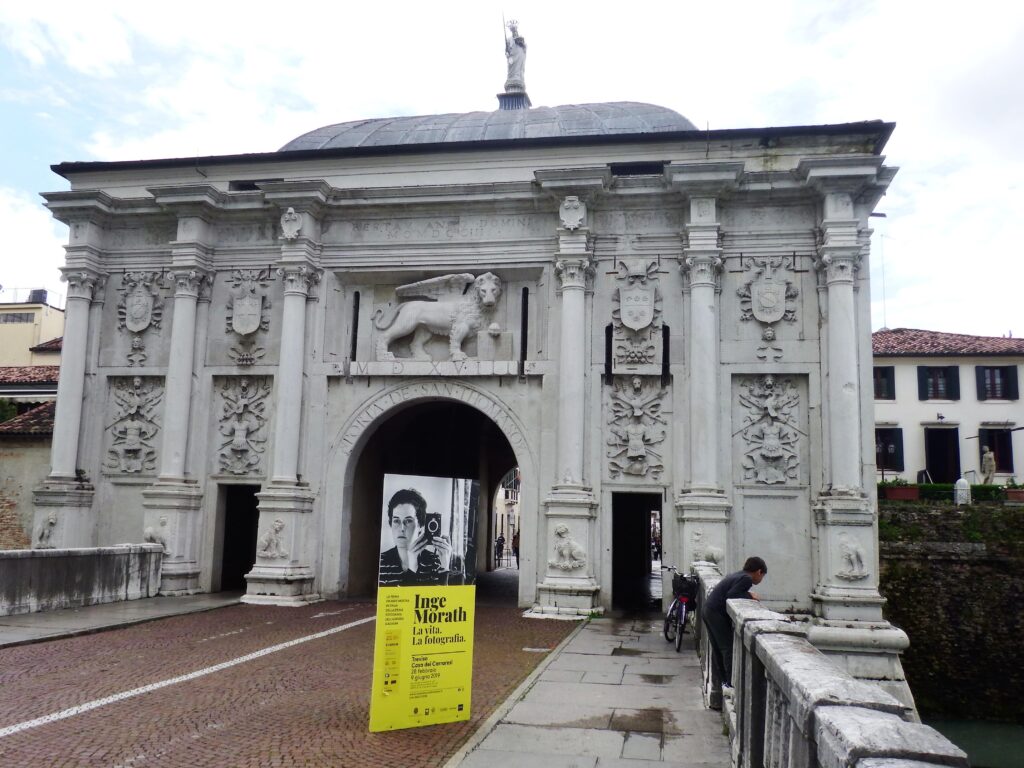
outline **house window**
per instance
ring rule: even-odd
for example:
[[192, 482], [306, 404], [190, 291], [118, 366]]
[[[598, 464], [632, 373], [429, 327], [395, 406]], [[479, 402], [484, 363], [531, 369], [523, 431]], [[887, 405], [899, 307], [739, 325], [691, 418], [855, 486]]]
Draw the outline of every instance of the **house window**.
[[1006, 400], [1018, 400], [1017, 366], [976, 366], [977, 394], [979, 400], [997, 399]]
[[981, 456], [985, 446], [989, 447], [995, 455], [997, 472], [1010, 474], [1014, 473], [1012, 445], [1012, 433], [1010, 429], [1002, 428], [980, 428], [979, 433], [979, 467], [981, 463]]
[[875, 428], [876, 464], [878, 470], [900, 472], [904, 471], [903, 442], [902, 428]]
[[873, 368], [874, 390], [874, 398], [877, 400], [895, 400], [895, 381], [894, 366], [877, 366]]
[[0, 314], [0, 323], [34, 323], [34, 313], [30, 312], [11, 312], [9, 313]]
[[942, 400], [960, 400], [959, 373], [959, 366], [917, 366], [918, 376], [919, 400], [926, 400], [935, 399]]

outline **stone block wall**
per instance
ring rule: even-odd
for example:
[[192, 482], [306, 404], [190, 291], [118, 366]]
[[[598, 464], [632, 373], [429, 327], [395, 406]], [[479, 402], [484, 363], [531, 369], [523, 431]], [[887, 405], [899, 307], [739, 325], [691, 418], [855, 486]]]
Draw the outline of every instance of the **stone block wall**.
[[911, 646], [903, 655], [903, 667], [922, 715], [1024, 722], [1018, 694], [1024, 687], [1024, 666], [1020, 662], [1020, 639], [1024, 634], [1024, 508], [987, 503], [961, 508], [935, 502], [880, 502], [881, 592], [887, 599], [885, 617], [908, 634]]
[[112, 547], [72, 549], [16, 550], [0, 552], [0, 616], [129, 600], [156, 596], [159, 589], [163, 549], [159, 544], [128, 545]]
[[50, 455], [50, 436], [24, 435], [3, 435], [0, 441], [0, 550], [19, 549], [31, 546], [33, 512], [32, 505], [32, 489], [45, 478], [49, 469]]

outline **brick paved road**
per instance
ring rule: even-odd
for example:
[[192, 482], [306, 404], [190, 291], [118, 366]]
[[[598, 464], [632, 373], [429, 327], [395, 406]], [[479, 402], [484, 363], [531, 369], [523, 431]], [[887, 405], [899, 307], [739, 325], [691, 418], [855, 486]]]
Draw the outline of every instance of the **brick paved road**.
[[[576, 626], [571, 622], [524, 619], [510, 601], [495, 599], [492, 592], [480, 595], [476, 616], [472, 717], [471, 721], [379, 734], [367, 733], [374, 627], [373, 621], [220, 671], [1, 738], [0, 765], [6, 768], [65, 766], [217, 766], [385, 766], [392, 768], [441, 765], [544, 656], [522, 648], [553, 647]], [[237, 658], [248, 653], [374, 615], [375, 607], [370, 601], [323, 602], [295, 609], [242, 605], [168, 619], [104, 633], [0, 650], [0, 728]]]

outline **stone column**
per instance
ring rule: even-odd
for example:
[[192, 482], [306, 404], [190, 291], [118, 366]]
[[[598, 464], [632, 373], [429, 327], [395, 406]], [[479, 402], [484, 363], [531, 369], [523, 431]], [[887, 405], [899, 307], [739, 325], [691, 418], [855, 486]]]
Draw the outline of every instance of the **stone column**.
[[[723, 561], [728, 550], [728, 529], [731, 505], [723, 489], [725, 483], [720, 474], [720, 428], [722, 391], [729, 386], [721, 381], [719, 312], [720, 278], [723, 264], [718, 213], [721, 196], [735, 186], [743, 167], [741, 163], [706, 163], [689, 165], [670, 165], [665, 172], [673, 186], [687, 197], [689, 211], [681, 266], [688, 303], [687, 343], [685, 363], [686, 411], [686, 467], [683, 474], [683, 484], [675, 498], [677, 530], [677, 551], [670, 556], [685, 567], [700, 561], [716, 562], [724, 572], [727, 567]], [[676, 429], [684, 430], [684, 425], [677, 424]]]
[[[542, 527], [547, 555], [540, 566], [545, 574], [538, 586], [538, 613], [584, 615], [600, 609], [597, 603], [599, 587], [593, 575], [597, 536], [594, 524], [597, 505], [591, 488], [586, 481], [584, 469], [587, 383], [587, 351], [590, 337], [586, 322], [586, 293], [594, 272], [590, 233], [586, 226], [586, 204], [574, 195], [563, 198], [560, 209], [561, 228], [557, 231], [559, 248], [555, 256], [554, 269], [560, 286], [559, 340], [558, 415], [556, 442], [556, 479], [550, 495], [545, 501], [546, 525]], [[567, 556], [571, 549], [577, 553], [575, 557]]]
[[282, 280], [284, 294], [278, 367], [274, 382], [275, 410], [271, 482], [259, 493], [259, 531], [254, 569], [246, 575], [247, 591], [242, 602], [281, 605], [295, 605], [321, 599], [314, 591], [313, 559], [311, 530], [314, 495], [306, 483], [300, 481], [299, 462], [306, 352], [306, 309], [312, 288], [320, 281], [320, 273], [314, 266], [318, 221], [311, 211], [297, 212], [290, 206], [282, 217], [282, 256], [277, 274]]
[[882, 622], [882, 600], [877, 587], [877, 538], [873, 508], [862, 487], [861, 402], [858, 357], [858, 332], [868, 333], [870, 329], [858, 329], [855, 284], [863, 246], [859, 234], [860, 227], [848, 181], [844, 179], [835, 186], [825, 184], [822, 190], [821, 242], [816, 265], [826, 290], [818, 295], [823, 299], [825, 355], [823, 370], [823, 416], [828, 436], [828, 455], [825, 463], [826, 481], [814, 507], [818, 543], [816, 584], [813, 596], [816, 614], [827, 620]]
[[162, 568], [160, 594], [165, 595], [191, 594], [199, 590], [200, 511], [203, 491], [193, 479], [187, 477], [187, 459], [195, 350], [197, 303], [200, 292], [208, 286], [211, 278], [205, 270], [195, 267], [182, 267], [171, 271], [175, 288], [169, 357], [165, 381], [164, 408], [158, 481], [143, 491], [143, 499], [145, 528], [158, 532], [165, 542], [166, 552]]
[[95, 516], [92, 509], [94, 488], [85, 478], [78, 465], [78, 453], [82, 420], [90, 329], [90, 309], [94, 293], [102, 289], [105, 278], [93, 269], [64, 268], [62, 279], [69, 283], [65, 312], [65, 329], [57, 396], [51, 452], [51, 471], [46, 481], [33, 492], [33, 511], [32, 548], [90, 547], [95, 545]]

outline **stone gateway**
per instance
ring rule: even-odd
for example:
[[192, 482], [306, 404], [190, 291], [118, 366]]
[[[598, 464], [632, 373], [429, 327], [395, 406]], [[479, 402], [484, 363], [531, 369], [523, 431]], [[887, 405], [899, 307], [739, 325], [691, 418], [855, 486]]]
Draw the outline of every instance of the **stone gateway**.
[[71, 190], [45, 195], [53, 215], [69, 225], [67, 324], [49, 478], [35, 493], [36, 547], [94, 547], [147, 539], [166, 547], [161, 588], [166, 595], [215, 590], [244, 578], [247, 601], [285, 604], [375, 591], [383, 474], [387, 472], [477, 479], [482, 500], [474, 534], [478, 569], [489, 567], [490, 507], [504, 475], [517, 467], [521, 475], [519, 603], [537, 614], [585, 615], [617, 606], [639, 565], [650, 570], [650, 514], [656, 514], [665, 561], [682, 566], [704, 558], [729, 571], [754, 552], [774, 566], [764, 592], [772, 608], [814, 615], [824, 628], [858, 622], [897, 634], [882, 621], [873, 490], [868, 218], [895, 174], [880, 154], [894, 126], [882, 122], [701, 132], [671, 109], [629, 102], [364, 121], [321, 127], [268, 154], [56, 165]]

